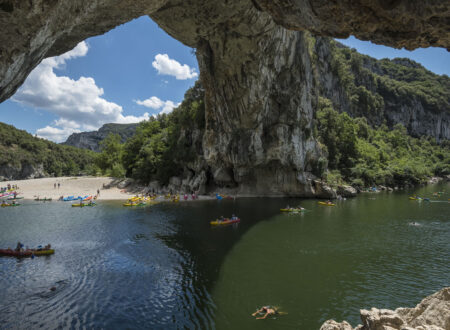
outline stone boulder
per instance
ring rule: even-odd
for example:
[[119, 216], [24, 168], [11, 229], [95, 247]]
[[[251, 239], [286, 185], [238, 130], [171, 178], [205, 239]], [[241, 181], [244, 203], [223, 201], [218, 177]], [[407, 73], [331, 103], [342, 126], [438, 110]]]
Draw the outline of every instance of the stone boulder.
[[344, 186], [338, 186], [337, 189], [337, 194], [343, 197], [355, 197], [357, 193], [357, 190], [351, 186], [346, 186], [342, 185]]
[[[398, 308], [394, 310], [372, 308], [371, 310], [361, 310], [360, 313], [362, 324], [357, 326], [354, 330], [450, 330], [450, 287], [446, 287], [422, 300], [415, 308]], [[349, 323], [345, 321], [339, 323], [333, 320], [328, 320], [321, 326], [320, 330], [353, 330]]]

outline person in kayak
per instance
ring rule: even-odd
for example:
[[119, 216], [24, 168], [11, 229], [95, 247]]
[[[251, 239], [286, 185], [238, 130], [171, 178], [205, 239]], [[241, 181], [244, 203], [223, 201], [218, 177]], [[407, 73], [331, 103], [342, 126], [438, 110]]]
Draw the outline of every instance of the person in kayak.
[[231, 220], [235, 220], [238, 218], [233, 214], [231, 218]]
[[257, 317], [255, 318], [258, 319], [264, 319], [269, 316], [278, 314], [278, 312], [276, 308], [272, 306], [263, 306], [263, 307], [252, 314], [252, 316], [255, 316], [259, 314], [264, 314], [263, 316]]
[[225, 220], [223, 216], [220, 216], [220, 217], [217, 221], [220, 223], [224, 221]]
[[18, 252], [20, 252], [23, 248], [23, 244], [19, 241], [17, 244], [15, 251]]

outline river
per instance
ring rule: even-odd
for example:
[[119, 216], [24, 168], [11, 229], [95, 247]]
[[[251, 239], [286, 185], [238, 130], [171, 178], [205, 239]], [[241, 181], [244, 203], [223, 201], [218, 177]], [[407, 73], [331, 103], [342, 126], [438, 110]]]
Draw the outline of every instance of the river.
[[[199, 328], [210, 329], [317, 329], [326, 319], [347, 320], [355, 326], [359, 321], [359, 309], [373, 306], [392, 309], [401, 306], [413, 306], [426, 296], [450, 284], [450, 223], [449, 184], [439, 184], [404, 192], [360, 194], [357, 198], [337, 202], [335, 207], [319, 206], [316, 200], [252, 198], [184, 203], [163, 203], [149, 207], [129, 209], [116, 202], [101, 202], [95, 208], [73, 208], [66, 202], [24, 202], [20, 207], [0, 209], [0, 247], [14, 247], [18, 240], [29, 246], [51, 243], [56, 250], [53, 256], [22, 259], [0, 257], [0, 329], [56, 328], [157, 329]], [[277, 305], [285, 314], [269, 320], [256, 320], [249, 315], [262, 305]], [[208, 222], [221, 215], [228, 216], [235, 213], [242, 218], [241, 224], [212, 229]], [[448, 191], [440, 199], [432, 198], [430, 203], [407, 200], [409, 195], [431, 196], [432, 191]], [[280, 214], [280, 207], [300, 204], [309, 211], [302, 214]]]

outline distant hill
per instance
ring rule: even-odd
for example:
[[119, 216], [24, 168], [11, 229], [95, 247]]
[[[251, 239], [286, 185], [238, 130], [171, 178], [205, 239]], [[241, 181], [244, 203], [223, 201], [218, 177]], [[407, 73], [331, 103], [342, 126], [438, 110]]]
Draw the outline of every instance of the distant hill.
[[87, 167], [93, 163], [95, 153], [89, 151], [76, 148], [69, 146], [63, 146], [47, 140], [35, 137], [23, 130], [19, 130], [13, 126], [4, 123], [0, 123], [0, 180], [26, 179], [51, 176], [74, 175], [78, 175], [87, 171]]
[[100, 142], [106, 138], [110, 133], [118, 134], [121, 138], [121, 142], [124, 142], [135, 134], [138, 123], [128, 124], [115, 124], [112, 123], [103, 125], [98, 131], [85, 132], [79, 133], [74, 133], [68, 137], [68, 139], [61, 144], [72, 146], [79, 148], [91, 150], [96, 152], [100, 152]]

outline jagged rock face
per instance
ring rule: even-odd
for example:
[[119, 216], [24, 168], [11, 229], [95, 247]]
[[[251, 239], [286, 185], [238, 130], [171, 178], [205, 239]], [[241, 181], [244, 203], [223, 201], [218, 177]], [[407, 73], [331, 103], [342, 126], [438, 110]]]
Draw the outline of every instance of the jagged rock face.
[[[318, 35], [344, 37], [353, 34], [360, 38], [396, 47], [405, 47], [409, 49], [432, 46], [449, 47], [450, 43], [449, 24], [450, 8], [448, 0], [422, 1], [395, 0], [359, 1], [338, 0], [334, 1], [279, 0], [275, 1], [261, 0], [226, 1], [222, 0], [61, 0], [50, 1], [44, 0], [25, 1], [20, 0], [2, 0], [0, 4], [0, 93], [0, 102], [10, 97], [21, 84], [32, 69], [44, 58], [60, 54], [71, 49], [79, 42], [89, 37], [104, 33], [118, 25], [122, 24], [142, 15], [166, 18], [156, 20], [173, 37], [192, 47], [197, 47], [200, 41], [208, 38], [211, 33], [220, 33], [223, 41], [230, 37], [235, 29], [227, 30], [236, 21], [246, 22], [248, 27], [252, 25], [252, 20], [271, 15], [277, 23], [287, 28], [300, 30], [307, 29]], [[265, 32], [264, 26], [262, 30], [251, 29], [246, 33], [249, 39], [256, 37]], [[250, 7], [258, 9], [250, 12], [240, 9]], [[199, 24], [182, 25], [195, 19]]]
[[394, 311], [386, 309], [381, 309], [373, 308], [370, 310], [360, 310], [362, 324], [353, 329], [349, 323], [345, 321], [339, 323], [333, 320], [328, 320], [321, 326], [320, 330], [446, 330], [450, 329], [450, 287], [447, 287], [422, 300], [415, 308], [398, 308]]
[[449, 23], [450, 6], [448, 1], [373, 0], [362, 0], [352, 1], [346, 0], [324, 1], [298, 0], [254, 0], [260, 7], [271, 14], [277, 23], [289, 29], [302, 30], [308, 30], [317, 35], [325, 35], [343, 38], [353, 35], [362, 40], [370, 40], [375, 43], [388, 45], [399, 48], [404, 47], [411, 50], [420, 47], [449, 47], [450, 42]]
[[[426, 136], [432, 136], [438, 141], [445, 139], [450, 139], [450, 112], [448, 108], [450, 99], [447, 95], [447, 106], [436, 107], [425, 103], [411, 93], [406, 97], [392, 94], [386, 91], [374, 81], [350, 68], [355, 77], [356, 86], [363, 86], [372, 93], [380, 95], [383, 99], [383, 108], [371, 114], [361, 112], [359, 107], [353, 105], [339, 77], [332, 66], [333, 54], [331, 42], [329, 38], [317, 37], [313, 49], [315, 56], [316, 72], [315, 77], [320, 90], [320, 95], [331, 100], [336, 110], [346, 112], [355, 117], [365, 117], [371, 125], [377, 127], [385, 123], [391, 128], [400, 123], [407, 129], [409, 134], [415, 137]], [[387, 76], [380, 66], [380, 61], [366, 56], [362, 67], [380, 76]], [[405, 66], [421, 66], [416, 63], [402, 59], [395, 59], [390, 62]], [[346, 47], [337, 43], [338, 47]], [[445, 83], [450, 87], [448, 79]]]
[[32, 165], [27, 162], [23, 162], [20, 166], [13, 166], [9, 164], [4, 164], [0, 166], [0, 181], [5, 180], [30, 179], [37, 178], [41, 178], [47, 176], [44, 170], [43, 164]]
[[72, 146], [84, 149], [88, 149], [96, 152], [100, 152], [100, 142], [104, 140], [109, 134], [118, 134], [121, 138], [121, 142], [124, 143], [127, 139], [131, 137], [135, 134], [138, 124], [105, 124], [97, 131], [88, 132], [76, 133], [71, 134], [68, 138], [63, 144]]
[[206, 91], [206, 115], [207, 125], [202, 147], [210, 172], [203, 172], [202, 178], [211, 176], [222, 186], [239, 187], [241, 193], [289, 194], [312, 196], [316, 193], [311, 180], [320, 156], [320, 150], [312, 135], [313, 109], [317, 93], [303, 33], [285, 29], [309, 29], [318, 35], [343, 36], [354, 33], [361, 37], [398, 47], [405, 46], [409, 48], [434, 45], [446, 47], [450, 45], [448, 31], [449, 6], [447, 1], [422, 2], [388, 1], [333, 1], [310, 2], [297, 0], [226, 0], [82, 0], [36, 1], [8, 0], [0, 3], [0, 101], [11, 96], [29, 73], [43, 58], [60, 54], [72, 48], [80, 41], [108, 30], [141, 15], [148, 15], [172, 36], [189, 46], [196, 48], [202, 81]]

